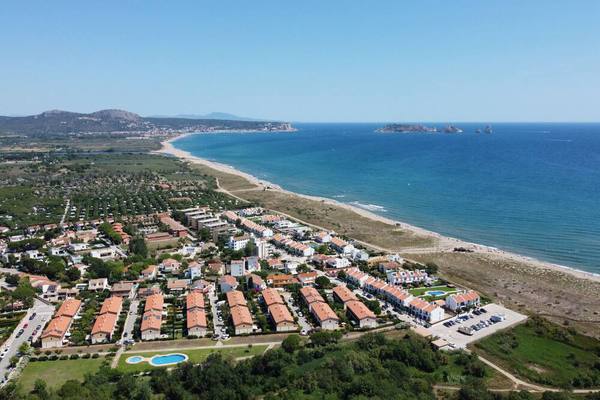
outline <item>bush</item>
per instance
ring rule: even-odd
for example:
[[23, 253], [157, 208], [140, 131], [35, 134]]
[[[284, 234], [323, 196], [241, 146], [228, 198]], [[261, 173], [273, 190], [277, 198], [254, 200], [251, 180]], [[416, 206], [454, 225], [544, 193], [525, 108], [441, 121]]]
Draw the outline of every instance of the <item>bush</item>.
[[78, 354], [71, 354], [69, 357], [69, 359], [75, 360], [80, 358]]
[[58, 360], [59, 356], [55, 354], [52, 355], [47, 358], [52, 361]]
[[69, 359], [69, 356], [65, 354], [66, 355], [61, 355], [59, 359], [61, 360], [65, 360]]
[[99, 354], [98, 353], [94, 353], [92, 356], [92, 358], [97, 359], [95, 358], [99, 358]]
[[91, 358], [91, 354], [89, 353], [85, 353], [87, 354], [83, 354], [81, 358], [86, 359], [87, 359]]
[[41, 356], [36, 359], [39, 361], [46, 361], [48, 360], [48, 356]]

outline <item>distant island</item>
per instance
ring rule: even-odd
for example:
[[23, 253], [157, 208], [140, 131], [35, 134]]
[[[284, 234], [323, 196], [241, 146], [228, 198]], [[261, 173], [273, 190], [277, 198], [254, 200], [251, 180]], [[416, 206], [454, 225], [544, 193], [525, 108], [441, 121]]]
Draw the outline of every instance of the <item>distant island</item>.
[[[400, 124], [395, 123], [391, 124], [388, 124], [376, 130], [376, 132], [385, 133], [436, 133], [439, 131], [437, 127], [430, 127], [425, 125], [419, 124]], [[448, 133], [462, 133], [463, 130], [453, 125], [448, 125], [442, 129], [441, 132]]]
[[91, 134], [101, 133], [136, 135], [161, 135], [175, 133], [198, 132], [245, 131], [268, 132], [290, 132], [295, 130], [290, 123], [275, 121], [254, 121], [230, 119], [217, 119], [211, 118], [199, 119], [180, 117], [142, 117], [137, 114], [123, 110], [109, 109], [86, 114], [59, 110], [47, 111], [37, 115], [25, 116], [0, 116], [0, 133], [30, 136], [30, 137]]
[[436, 127], [429, 127], [424, 125], [418, 124], [397, 124], [388, 124], [383, 127], [376, 130], [376, 132], [389, 133], [434, 133], [438, 131]]

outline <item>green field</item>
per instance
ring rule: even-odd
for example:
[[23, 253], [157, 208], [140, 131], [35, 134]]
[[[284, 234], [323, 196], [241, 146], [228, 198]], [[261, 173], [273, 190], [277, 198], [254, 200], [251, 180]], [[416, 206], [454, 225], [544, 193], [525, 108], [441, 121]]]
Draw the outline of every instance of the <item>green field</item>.
[[414, 296], [420, 296], [424, 295], [427, 291], [436, 291], [434, 290], [443, 291], [447, 293], [445, 294], [453, 293], [451, 292], [456, 292], [456, 288], [452, 288], [448, 286], [444, 285], [443, 285], [438, 286], [426, 287], [421, 287], [407, 290]]
[[495, 362], [524, 379], [542, 384], [564, 387], [595, 387], [600, 386], [600, 342], [592, 338], [575, 333], [564, 328], [539, 319], [535, 318], [510, 330], [493, 335], [474, 345], [477, 352]]
[[28, 363], [18, 381], [22, 386], [23, 390], [29, 392], [33, 387], [36, 380], [40, 379], [46, 382], [49, 387], [56, 388], [61, 386], [65, 382], [72, 379], [82, 381], [85, 374], [97, 372], [105, 359], [101, 358], [91, 359], [64, 360], [48, 361], [38, 361]]
[[142, 352], [135, 352], [135, 351], [123, 353], [119, 359], [117, 368], [123, 372], [139, 372], [152, 370], [159, 367], [152, 367], [148, 362], [143, 362], [136, 364], [130, 364], [126, 363], [127, 358], [134, 356], [140, 356], [148, 358], [157, 355], [163, 355], [175, 353], [185, 354], [189, 357], [189, 361], [195, 364], [200, 363], [213, 353], [220, 353], [224, 356], [231, 356], [235, 358], [253, 356], [261, 354], [266, 350], [267, 345], [254, 345], [251, 347], [244, 346], [242, 347], [216, 348], [174, 350], [170, 351]]

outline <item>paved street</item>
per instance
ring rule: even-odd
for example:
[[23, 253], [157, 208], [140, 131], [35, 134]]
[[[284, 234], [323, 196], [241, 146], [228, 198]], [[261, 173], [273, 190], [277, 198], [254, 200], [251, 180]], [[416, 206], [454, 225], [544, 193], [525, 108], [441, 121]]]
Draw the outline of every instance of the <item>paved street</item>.
[[288, 292], [282, 292], [282, 296], [287, 304], [293, 315], [298, 318], [298, 323], [301, 330], [308, 332], [312, 331], [312, 327], [309, 323], [305, 316], [299, 316], [298, 313], [299, 309], [293, 304], [293, 300], [291, 294]]
[[133, 339], [133, 332], [136, 319], [137, 319], [138, 313], [139, 300], [136, 299], [131, 301], [129, 309], [124, 326], [122, 335], [121, 340], [129, 339]]
[[[21, 321], [7, 341], [0, 347], [0, 352], [4, 352], [5, 349], [9, 349], [0, 361], [0, 381], [4, 382], [6, 376], [9, 371], [9, 367], [10, 359], [17, 354], [18, 350], [22, 343], [29, 342], [29, 337], [33, 335], [34, 330], [39, 326], [38, 332], [33, 338], [33, 342], [40, 336], [46, 323], [50, 320], [54, 312], [54, 306], [45, 303], [37, 299], [34, 299], [34, 305], [27, 313], [23, 320]], [[24, 330], [23, 334], [17, 338], [16, 336], [20, 329]], [[29, 318], [35, 312], [35, 317], [30, 320]]]
[[208, 295], [209, 300], [211, 305], [211, 311], [213, 320], [214, 334], [220, 337], [224, 333], [223, 329], [225, 326], [223, 323], [218, 321], [217, 303], [218, 299], [215, 290], [211, 290]]

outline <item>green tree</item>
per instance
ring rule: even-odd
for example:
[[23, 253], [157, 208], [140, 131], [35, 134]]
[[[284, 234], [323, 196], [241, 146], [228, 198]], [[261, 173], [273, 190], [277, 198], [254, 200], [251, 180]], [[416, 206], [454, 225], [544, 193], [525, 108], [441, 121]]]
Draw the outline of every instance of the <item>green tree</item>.
[[148, 256], [148, 249], [145, 241], [142, 237], [138, 236], [137, 236], [131, 240], [129, 244], [129, 250], [133, 253], [142, 257], [145, 258]]
[[301, 343], [301, 339], [299, 335], [295, 334], [291, 334], [283, 340], [282, 344], [282, 348], [288, 353], [292, 353], [300, 348]]

